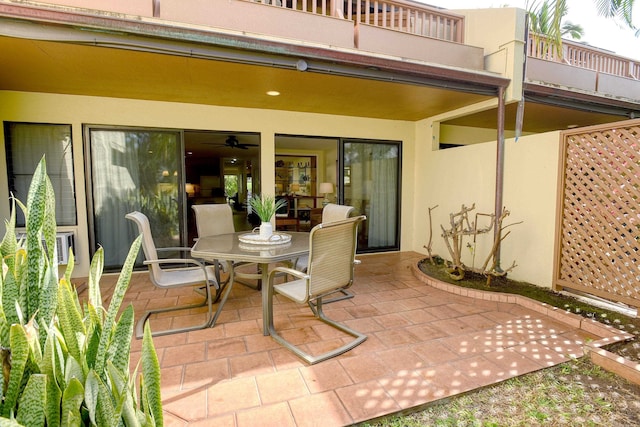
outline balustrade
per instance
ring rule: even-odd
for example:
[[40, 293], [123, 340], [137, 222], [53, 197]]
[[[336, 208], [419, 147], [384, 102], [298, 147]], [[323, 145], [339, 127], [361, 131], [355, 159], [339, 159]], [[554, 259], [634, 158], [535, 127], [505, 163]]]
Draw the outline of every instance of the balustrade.
[[627, 58], [616, 55], [600, 49], [579, 43], [566, 40], [562, 40], [562, 53], [558, 52], [556, 45], [543, 36], [530, 34], [527, 53], [531, 57], [550, 61], [563, 63], [578, 67], [592, 70], [618, 76], [640, 80], [640, 62]]
[[359, 0], [343, 1], [321, 0], [256, 0], [261, 3], [304, 12], [347, 19], [359, 23], [450, 41], [463, 43], [464, 16], [427, 6], [422, 6], [400, 0]]

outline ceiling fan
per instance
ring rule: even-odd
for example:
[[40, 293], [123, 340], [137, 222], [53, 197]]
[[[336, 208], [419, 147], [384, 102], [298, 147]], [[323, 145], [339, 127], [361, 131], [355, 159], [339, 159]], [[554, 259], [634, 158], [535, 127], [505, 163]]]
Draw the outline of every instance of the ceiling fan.
[[236, 136], [234, 135], [230, 135], [225, 141], [224, 146], [231, 147], [229, 148], [247, 149], [250, 147], [257, 147], [260, 145], [256, 144], [248, 144], [239, 142]]

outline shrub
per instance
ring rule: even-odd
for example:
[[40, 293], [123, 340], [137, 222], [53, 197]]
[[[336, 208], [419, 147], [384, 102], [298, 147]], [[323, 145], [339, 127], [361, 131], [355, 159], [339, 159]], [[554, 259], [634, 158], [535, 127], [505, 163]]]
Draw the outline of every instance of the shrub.
[[[128, 306], [118, 316], [141, 243], [140, 236], [134, 241], [119, 277], [109, 307], [103, 307], [99, 283], [105, 258], [101, 247], [92, 258], [88, 283], [88, 300], [82, 305], [70, 280], [75, 261], [72, 252], [63, 278], [58, 278], [54, 192], [46, 172], [46, 164], [44, 156], [35, 171], [30, 188], [26, 207], [13, 198], [11, 217], [5, 221], [6, 232], [0, 246], [2, 273], [0, 277], [0, 358], [3, 366], [0, 372], [0, 425], [49, 426], [80, 426], [84, 425], [111, 426], [159, 426], [163, 424], [160, 390], [160, 368], [148, 325], [145, 330], [141, 357], [140, 394], [136, 389], [137, 366], [131, 376], [129, 363], [134, 321], [133, 306]], [[15, 210], [18, 205], [26, 214], [26, 238], [17, 241], [15, 229]]]

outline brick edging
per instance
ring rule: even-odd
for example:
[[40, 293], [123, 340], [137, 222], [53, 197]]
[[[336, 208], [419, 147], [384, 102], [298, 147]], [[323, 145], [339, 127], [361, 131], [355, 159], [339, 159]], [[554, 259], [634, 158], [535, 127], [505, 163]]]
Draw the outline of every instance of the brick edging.
[[525, 307], [602, 338], [586, 343], [584, 351], [594, 363], [640, 386], [640, 364], [631, 361], [601, 348], [601, 347], [633, 338], [633, 335], [592, 319], [585, 318], [579, 315], [567, 312], [559, 308], [519, 295], [470, 289], [444, 282], [431, 277], [421, 271], [415, 263], [411, 268], [415, 277], [422, 282], [437, 289], [459, 295], [483, 300], [516, 304]]

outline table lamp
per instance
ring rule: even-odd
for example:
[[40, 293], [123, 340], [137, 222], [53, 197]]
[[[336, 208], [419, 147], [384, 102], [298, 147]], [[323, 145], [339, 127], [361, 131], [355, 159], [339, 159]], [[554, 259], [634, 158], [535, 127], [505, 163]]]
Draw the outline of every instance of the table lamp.
[[323, 182], [325, 183], [320, 183], [319, 189], [319, 193], [324, 194], [324, 198], [322, 202], [323, 207], [325, 206], [330, 202], [327, 197], [327, 194], [332, 193], [333, 193], [333, 184], [329, 182]]

